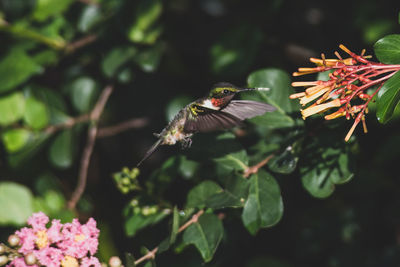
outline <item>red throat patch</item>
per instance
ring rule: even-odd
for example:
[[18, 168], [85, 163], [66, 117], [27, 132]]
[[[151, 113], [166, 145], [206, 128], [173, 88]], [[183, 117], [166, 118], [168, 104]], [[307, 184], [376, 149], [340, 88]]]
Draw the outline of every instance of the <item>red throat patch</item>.
[[211, 102], [214, 106], [219, 107], [223, 106], [225, 103], [224, 98], [218, 98], [220, 99], [216, 98], [212, 98], [211, 101]]

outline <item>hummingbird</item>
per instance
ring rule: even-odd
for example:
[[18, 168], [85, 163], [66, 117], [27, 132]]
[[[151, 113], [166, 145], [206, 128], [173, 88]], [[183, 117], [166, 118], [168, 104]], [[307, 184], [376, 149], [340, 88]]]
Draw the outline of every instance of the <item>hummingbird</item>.
[[218, 130], [229, 129], [234, 127], [243, 125], [243, 120], [261, 115], [267, 112], [271, 112], [277, 110], [274, 106], [261, 102], [249, 100], [233, 100], [234, 96], [240, 92], [254, 90], [269, 90], [269, 88], [241, 88], [225, 82], [221, 82], [214, 85], [208, 96], [201, 98], [190, 103], [178, 112], [165, 128], [159, 133], [153, 133], [158, 139], [145, 154], [143, 158], [137, 165], [137, 167], [145, 160], [161, 145], [173, 145], [180, 141], [183, 148], [190, 147], [192, 141], [191, 139], [192, 135], [198, 132], [209, 132]]

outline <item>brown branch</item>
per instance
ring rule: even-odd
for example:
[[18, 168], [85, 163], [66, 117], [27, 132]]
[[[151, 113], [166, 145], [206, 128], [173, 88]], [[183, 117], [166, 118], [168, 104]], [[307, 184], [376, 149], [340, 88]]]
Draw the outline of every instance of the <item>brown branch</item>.
[[263, 160], [256, 164], [256, 165], [249, 167], [244, 171], [243, 175], [246, 179], [247, 178], [252, 174], [253, 174], [257, 173], [259, 169], [267, 164], [275, 155], [273, 154], [271, 154]]
[[104, 109], [104, 107], [114, 88], [110, 85], [104, 89], [99, 98], [94, 108], [90, 114], [90, 119], [92, 120], [92, 124], [89, 126], [88, 133], [88, 140], [82, 155], [77, 185], [67, 205], [69, 209], [74, 209], [77, 203], [81, 197], [85, 189], [86, 185], [88, 169], [96, 138], [98, 130], [98, 122], [101, 115]]
[[117, 124], [116, 125], [100, 128], [97, 134], [98, 138], [102, 138], [111, 136], [116, 135], [127, 130], [141, 128], [147, 125], [149, 122], [148, 118], [134, 118]]
[[[179, 228], [177, 233], [181, 233], [183, 231], [191, 225], [197, 222], [199, 217], [204, 213], [204, 210], [200, 210], [195, 214], [193, 215], [189, 221], [188, 221], [183, 225]], [[150, 251], [145, 255], [140, 258], [133, 263], [136, 265], [146, 260], [153, 259], [155, 258], [155, 255], [158, 250], [158, 247], [155, 247], [154, 249]]]
[[75, 125], [79, 123], [81, 123], [88, 122], [90, 119], [90, 114], [84, 114], [74, 118], [71, 118], [62, 123], [48, 126], [48, 127], [44, 129], [44, 132], [48, 134], [53, 134], [58, 131], [71, 128]]
[[98, 36], [94, 34], [92, 34], [84, 37], [68, 44], [66, 45], [65, 50], [67, 53], [71, 53], [78, 49], [83, 47], [93, 42], [97, 39]]

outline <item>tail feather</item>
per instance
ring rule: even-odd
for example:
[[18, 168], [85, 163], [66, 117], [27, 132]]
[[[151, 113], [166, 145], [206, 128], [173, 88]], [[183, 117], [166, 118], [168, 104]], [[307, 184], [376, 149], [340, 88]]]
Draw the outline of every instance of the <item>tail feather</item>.
[[159, 146], [161, 145], [162, 141], [161, 137], [160, 139], [157, 140], [150, 148], [145, 154], [141, 161], [135, 166], [139, 167], [143, 161], [144, 161], [153, 154], [153, 153], [158, 147]]

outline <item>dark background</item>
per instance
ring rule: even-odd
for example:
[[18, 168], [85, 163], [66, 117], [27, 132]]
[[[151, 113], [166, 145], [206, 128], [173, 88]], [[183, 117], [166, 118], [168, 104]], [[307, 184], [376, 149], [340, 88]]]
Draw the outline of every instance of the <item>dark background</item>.
[[[152, 226], [132, 238], [125, 237], [122, 226], [122, 209], [131, 196], [123, 196], [116, 188], [110, 176], [124, 166], [133, 167], [155, 139], [151, 133], [161, 131], [167, 121], [165, 114], [168, 103], [179, 95], [193, 99], [204, 96], [215, 82], [228, 81], [240, 86], [245, 86], [248, 74], [260, 68], [273, 67], [280, 68], [290, 73], [303, 66], [312, 66], [307, 62], [310, 56], [318, 57], [322, 51], [330, 59], [340, 43], [357, 52], [364, 48], [373, 55], [373, 43], [387, 34], [398, 32], [399, 5], [389, 1], [237, 1], [209, 0], [205, 1], [173, 0], [164, 2], [160, 22], [164, 29], [159, 39], [164, 48], [158, 68], [152, 73], [133, 66], [134, 78], [126, 84], [116, 82], [116, 89], [109, 103], [110, 111], [105, 113], [105, 123], [109, 125], [135, 117], [144, 117], [149, 123], [144, 127], [97, 141], [89, 170], [87, 197], [92, 204], [87, 214], [107, 223], [112, 238], [108, 242], [117, 248], [118, 253], [139, 251], [141, 246], [152, 248], [165, 237], [166, 226]], [[282, 220], [274, 227], [260, 231], [256, 236], [249, 235], [239, 219], [240, 212], [231, 211], [224, 220], [225, 234], [213, 260], [205, 265], [194, 247], [186, 248], [180, 255], [171, 251], [157, 256], [156, 263], [162, 266], [400, 266], [400, 185], [397, 165], [399, 157], [398, 148], [400, 144], [398, 119], [386, 125], [379, 125], [373, 111], [366, 117], [370, 132], [365, 136], [360, 129], [355, 130], [360, 144], [357, 153], [355, 178], [349, 183], [337, 187], [333, 195], [326, 199], [314, 199], [303, 188], [297, 173], [279, 178], [285, 210]], [[106, 21], [98, 29], [99, 39], [71, 56], [64, 57], [56, 66], [50, 67], [34, 81], [59, 90], [65, 80], [64, 71], [79, 64], [82, 71], [98, 79], [101, 84], [107, 84], [99, 66], [110, 48], [119, 45], [129, 45], [126, 36], [126, 27], [132, 20], [137, 2], [120, 0]], [[77, 148], [75, 164], [67, 170], [51, 168], [41, 155], [18, 170], [9, 169], [5, 162], [5, 152], [0, 166], [2, 175], [23, 183], [33, 184], [32, 180], [23, 177], [34, 177], [44, 169], [49, 169], [61, 179], [66, 196], [72, 191], [79, 166], [79, 157], [86, 137], [83, 133]], [[169, 156], [181, 152], [178, 147], [163, 147], [142, 166], [141, 183]], [[9, 22], [17, 21], [28, 13], [34, 1], [21, 2], [20, 7], [13, 7], [11, 0], [0, 1]], [[221, 56], [220, 52], [211, 53], [213, 47], [221, 43], [239, 52], [239, 59], [225, 68], [214, 68]], [[171, 201], [182, 208], [189, 185], [181, 179], [176, 179], [168, 196]], [[13, 41], [8, 35], [0, 33], [0, 54], [4, 55]], [[66, 14], [67, 19], [74, 21], [83, 3], [75, 3]], [[352, 123], [345, 122], [340, 133], [343, 137]], [[8, 227], [2, 230], [3, 237], [14, 228]]]

